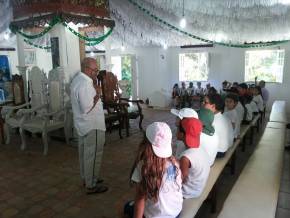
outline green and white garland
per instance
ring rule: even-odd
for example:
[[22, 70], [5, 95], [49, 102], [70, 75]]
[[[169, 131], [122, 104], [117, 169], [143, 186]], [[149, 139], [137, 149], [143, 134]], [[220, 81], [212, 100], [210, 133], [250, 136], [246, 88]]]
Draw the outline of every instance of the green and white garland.
[[15, 34], [18, 33], [24, 37], [24, 41], [29, 44], [35, 47], [43, 49], [50, 49], [50, 45], [44, 45], [46, 46], [35, 44], [32, 40], [40, 38], [46, 35], [56, 24], [60, 23], [66, 27], [71, 32], [82, 40], [83, 40], [87, 42], [86, 44], [87, 46], [91, 46], [96, 45], [100, 43], [104, 40], [112, 33], [113, 29], [114, 28], [110, 28], [104, 35], [94, 38], [95, 37], [88, 37], [83, 35], [76, 31], [72, 28], [64, 21], [63, 21], [61, 17], [57, 16], [55, 16], [49, 23], [47, 27], [45, 27], [43, 31], [37, 34], [28, 34], [20, 30], [17, 26], [11, 25], [10, 24], [10, 28], [11, 32]]

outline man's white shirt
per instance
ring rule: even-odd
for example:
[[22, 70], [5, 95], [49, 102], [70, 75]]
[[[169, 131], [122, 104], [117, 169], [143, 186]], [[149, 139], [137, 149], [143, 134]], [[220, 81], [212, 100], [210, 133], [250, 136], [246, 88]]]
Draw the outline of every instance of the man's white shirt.
[[90, 131], [96, 129], [106, 131], [103, 105], [100, 98], [93, 108], [94, 102], [94, 98], [96, 94], [95, 89], [93, 85], [93, 80], [85, 74], [80, 71], [77, 76], [73, 80], [70, 87], [71, 91], [71, 101], [73, 113], [74, 125], [77, 130], [79, 135], [82, 136], [86, 135]]

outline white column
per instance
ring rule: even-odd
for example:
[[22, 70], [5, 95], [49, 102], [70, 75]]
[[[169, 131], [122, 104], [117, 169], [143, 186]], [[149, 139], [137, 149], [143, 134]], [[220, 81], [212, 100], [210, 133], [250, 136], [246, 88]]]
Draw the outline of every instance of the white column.
[[25, 41], [24, 43], [23, 38], [18, 32], [16, 36], [17, 42], [17, 47], [18, 61], [18, 65], [22, 67], [26, 66], [25, 65], [25, 58], [24, 49], [24, 45]]
[[[106, 38], [104, 42], [105, 44], [105, 54], [106, 66], [106, 70], [110, 72], [112, 71], [112, 66], [113, 68], [111, 61], [111, 41], [110, 36]], [[104, 32], [105, 34], [108, 30], [108, 28], [106, 27], [104, 27]]]
[[[79, 38], [69, 31], [66, 27], [61, 24], [58, 24], [54, 26], [50, 32], [51, 37], [58, 37], [59, 44], [59, 48], [60, 66], [64, 68], [65, 76], [66, 83], [69, 83], [71, 79], [76, 72], [80, 71], [80, 63], [79, 42]], [[70, 24], [70, 27], [75, 28], [76, 32], [77, 31], [79, 30], [72, 24]]]
[[24, 87], [24, 94], [25, 100], [27, 103], [28, 99], [28, 87], [27, 82], [28, 84], [27, 73], [27, 66], [25, 66], [25, 60], [24, 43], [25, 43], [22, 36], [21, 36], [18, 32], [16, 36], [17, 42], [17, 46], [18, 64], [20, 66], [16, 66], [19, 72], [19, 75], [21, 75], [23, 79]]

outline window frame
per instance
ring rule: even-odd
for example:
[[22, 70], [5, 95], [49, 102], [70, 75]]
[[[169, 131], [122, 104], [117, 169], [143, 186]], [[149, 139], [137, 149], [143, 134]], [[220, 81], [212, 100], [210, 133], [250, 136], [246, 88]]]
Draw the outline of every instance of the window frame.
[[[185, 83], [192, 82], [207, 82], [209, 79], [209, 70], [210, 66], [209, 68], [210, 63], [209, 65], [210, 53], [207, 51], [186, 51], [184, 52], [179, 52], [178, 55], [178, 78], [179, 82], [187, 82]], [[206, 67], [207, 71], [207, 77], [206, 79], [194, 80], [181, 80], [181, 73], [180, 68], [181, 70], [180, 61], [181, 63], [180, 57], [181, 55], [190, 54], [196, 54], [199, 53], [204, 53], [206, 55], [207, 63]], [[184, 75], [183, 77], [185, 77]]]
[[[281, 81], [267, 81], [265, 78], [258, 78], [258, 80], [263, 80], [268, 83], [277, 84], [283, 84], [284, 78], [285, 61], [285, 57], [286, 51], [285, 49], [275, 48], [268, 48], [264, 49], [250, 49], [245, 51], [244, 58], [244, 81], [247, 83], [251, 83], [256, 81], [252, 80], [246, 80], [246, 76], [247, 62], [249, 62], [249, 58], [250, 60], [249, 56], [247, 61], [247, 52], [260, 51], [260, 52], [265, 51], [282, 51], [277, 56], [277, 64], [280, 65], [282, 65], [278, 63], [280, 63], [282, 59], [282, 57], [280, 57], [280, 55], [283, 51], [283, 59], [282, 72], [282, 76]], [[275, 76], [276, 80], [277, 80], [277, 78], [275, 74], [271, 74]]]

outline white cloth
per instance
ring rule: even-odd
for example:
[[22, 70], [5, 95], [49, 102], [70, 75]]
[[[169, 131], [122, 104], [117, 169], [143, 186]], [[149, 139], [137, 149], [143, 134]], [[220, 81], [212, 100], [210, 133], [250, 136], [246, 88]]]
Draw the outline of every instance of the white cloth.
[[204, 149], [208, 155], [209, 157], [210, 166], [212, 166], [214, 163], [216, 157], [217, 151], [218, 153], [219, 138], [216, 132], [211, 136], [210, 136], [204, 133], [201, 133], [200, 138], [200, 148]]
[[261, 95], [257, 95], [253, 97], [253, 101], [256, 103], [259, 110], [260, 111], [262, 112], [264, 109], [264, 103]]
[[257, 104], [252, 100], [250, 103], [253, 113], [255, 112], [259, 112], [259, 110]]
[[240, 119], [238, 115], [236, 110], [234, 108], [233, 110], [229, 110], [224, 112], [224, 115], [229, 119], [232, 124], [233, 126], [234, 124], [234, 138], [238, 138], [238, 137], [240, 133]]
[[[145, 202], [144, 215], [147, 218], [172, 218], [177, 217], [180, 212], [182, 208], [183, 199], [182, 192], [182, 188], [181, 190], [182, 185], [181, 172], [179, 166], [176, 168], [171, 162], [167, 161], [166, 165], [166, 169], [162, 179], [162, 183], [161, 187], [159, 191], [159, 197], [156, 203], [151, 200], [147, 198]], [[140, 162], [135, 169], [132, 175], [131, 180], [135, 182], [140, 183], [142, 179], [141, 170], [141, 166]], [[176, 177], [176, 170], [180, 170], [178, 171]]]
[[246, 121], [252, 121], [253, 117], [253, 112], [251, 104], [247, 104], [245, 105], [247, 113], [246, 116]]
[[236, 104], [235, 110], [236, 110], [240, 120], [240, 124], [241, 122], [244, 118], [244, 114], [245, 112], [244, 108], [240, 102], [238, 100], [237, 106]]
[[103, 105], [100, 98], [92, 110], [92, 108], [94, 103], [94, 99], [96, 92], [93, 86], [93, 80], [82, 72], [79, 72], [73, 80], [70, 87], [71, 91], [71, 101], [73, 113], [74, 125], [79, 135], [79, 136], [83, 136], [92, 130], [97, 130], [95, 129], [106, 131]]
[[218, 152], [225, 152], [233, 145], [234, 133], [232, 125], [230, 121], [225, 115], [221, 114], [221, 112], [219, 112], [214, 115], [213, 127], [215, 128], [215, 135], [216, 133], [219, 139], [218, 150]]
[[200, 196], [206, 184], [210, 170], [210, 166], [209, 157], [205, 150], [200, 148], [189, 148], [183, 152], [181, 156], [186, 158], [190, 161], [191, 167], [189, 168], [189, 172], [187, 180], [183, 184], [182, 189], [184, 198], [196, 198]]

